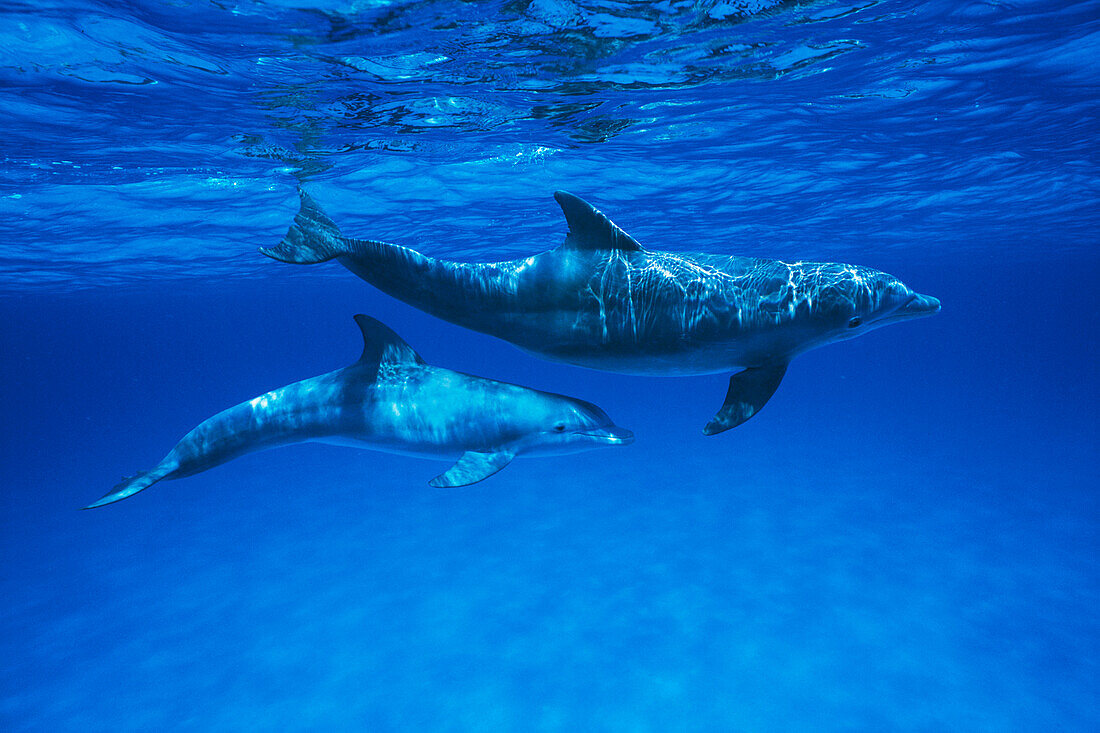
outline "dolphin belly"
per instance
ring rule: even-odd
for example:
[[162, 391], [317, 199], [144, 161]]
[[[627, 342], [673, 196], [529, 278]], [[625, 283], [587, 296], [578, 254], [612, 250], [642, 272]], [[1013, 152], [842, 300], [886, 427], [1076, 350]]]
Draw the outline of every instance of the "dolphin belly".
[[376, 438], [358, 438], [351, 436], [327, 436], [310, 439], [309, 442], [366, 450], [371, 450], [410, 457], [452, 461], [456, 460], [464, 452], [460, 447], [439, 446], [413, 442], [406, 440], [383, 440]]
[[630, 350], [615, 349], [583, 348], [547, 349], [543, 348], [521, 347], [523, 351], [540, 358], [594, 370], [639, 376], [656, 376], [663, 377], [694, 376], [724, 373], [747, 366], [745, 357], [732, 354], [730, 349], [719, 346], [709, 347], [699, 347], [688, 350], [647, 349], [641, 348]]

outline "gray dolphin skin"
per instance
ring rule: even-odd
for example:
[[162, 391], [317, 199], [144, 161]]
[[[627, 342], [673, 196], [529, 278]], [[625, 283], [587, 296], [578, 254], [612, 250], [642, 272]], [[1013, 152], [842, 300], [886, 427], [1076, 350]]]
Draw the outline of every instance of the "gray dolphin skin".
[[395, 453], [458, 460], [452, 467], [429, 482], [433, 487], [458, 487], [478, 482], [501, 470], [517, 455], [556, 455], [633, 442], [633, 433], [615, 425], [599, 407], [581, 400], [426, 365], [417, 353], [385, 325], [364, 315], [356, 315], [365, 342], [362, 357], [352, 366], [276, 389], [213, 416], [188, 433], [156, 467], [126, 479], [86, 510], [122, 500], [162, 480], [191, 476], [250, 452], [305, 441], [325, 442]]
[[684, 254], [647, 250], [594, 207], [564, 190], [554, 194], [570, 229], [562, 246], [528, 258], [494, 263], [463, 263], [432, 258], [404, 247], [376, 241], [347, 238], [303, 190], [300, 210], [282, 243], [260, 251], [283, 262], [309, 264], [336, 259], [356, 275], [388, 294], [447, 321], [501, 338], [540, 357], [586, 367], [631, 374], [680, 375], [738, 372], [731, 376], [725, 402], [703, 431], [707, 436], [735, 427], [756, 414], [778, 387], [792, 358], [814, 347], [851, 338], [887, 324], [934, 314], [941, 308], [937, 298], [918, 294], [891, 275], [865, 267], [838, 263], [792, 262], [724, 255]]

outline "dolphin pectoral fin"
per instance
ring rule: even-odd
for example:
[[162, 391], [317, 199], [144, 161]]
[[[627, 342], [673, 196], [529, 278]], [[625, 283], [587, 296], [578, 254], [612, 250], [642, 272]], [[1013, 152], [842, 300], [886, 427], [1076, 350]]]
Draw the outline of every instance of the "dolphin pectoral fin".
[[771, 397], [779, 385], [787, 369], [788, 363], [781, 363], [749, 368], [731, 376], [728, 390], [723, 405], [715, 416], [703, 429], [704, 435], [714, 435], [742, 424], [758, 412]]
[[466, 451], [451, 468], [431, 480], [429, 484], [436, 488], [451, 488], [469, 485], [479, 482], [498, 472], [510, 463], [515, 456], [512, 452], [506, 451], [490, 453]]

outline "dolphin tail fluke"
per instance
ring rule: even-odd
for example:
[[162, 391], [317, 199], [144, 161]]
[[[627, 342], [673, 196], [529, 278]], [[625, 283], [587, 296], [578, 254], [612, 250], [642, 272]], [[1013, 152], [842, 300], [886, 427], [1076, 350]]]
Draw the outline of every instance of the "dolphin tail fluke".
[[92, 509], [116, 502], [129, 497], [145, 489], [170, 475], [175, 469], [175, 465], [162, 463], [155, 468], [148, 471], [144, 471], [125, 478], [110, 491], [100, 499], [82, 509]]
[[327, 261], [346, 253], [348, 249], [346, 240], [342, 237], [338, 226], [327, 216], [316, 202], [303, 189], [299, 189], [301, 204], [293, 224], [282, 241], [277, 246], [260, 248], [261, 253], [279, 261], [296, 264], [312, 264]]
[[731, 376], [728, 390], [724, 403], [716, 415], [703, 429], [704, 435], [712, 435], [723, 432], [744, 423], [759, 411], [775, 392], [787, 370], [788, 363], [780, 363], [749, 368]]

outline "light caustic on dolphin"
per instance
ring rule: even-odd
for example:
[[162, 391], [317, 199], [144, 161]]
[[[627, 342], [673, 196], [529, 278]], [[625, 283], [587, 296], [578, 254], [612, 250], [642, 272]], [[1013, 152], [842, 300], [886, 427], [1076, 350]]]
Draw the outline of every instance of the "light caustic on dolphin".
[[398, 245], [346, 237], [303, 190], [300, 210], [283, 242], [261, 252], [284, 262], [308, 264], [334, 259], [384, 292], [450, 322], [503, 339], [541, 357], [591, 368], [635, 374], [680, 375], [739, 371], [731, 376], [725, 402], [703, 431], [709, 435], [735, 427], [756, 414], [778, 387], [792, 358], [812, 348], [853, 337], [889, 323], [930, 315], [941, 308], [937, 298], [918, 294], [891, 275], [865, 267], [838, 263], [790, 262], [727, 255], [683, 254], [647, 250], [595, 208], [565, 191], [554, 193], [570, 228], [563, 245], [524, 259], [491, 263], [463, 263], [432, 258]]
[[305, 441], [328, 442], [389, 452], [458, 460], [452, 467], [429, 482], [434, 487], [455, 487], [476, 483], [503, 469], [516, 455], [553, 455], [633, 442], [632, 432], [616, 426], [600, 408], [585, 401], [460, 373], [426, 364], [412, 348], [384, 324], [360, 314], [356, 318], [364, 339], [364, 353], [354, 365], [279, 388], [219, 413], [190, 431], [155, 468], [126, 479], [88, 509], [122, 500], [159, 481], [193, 475], [250, 452]]

